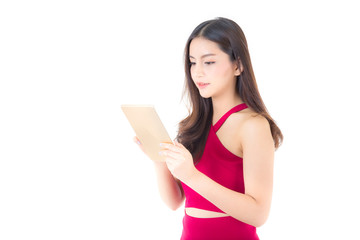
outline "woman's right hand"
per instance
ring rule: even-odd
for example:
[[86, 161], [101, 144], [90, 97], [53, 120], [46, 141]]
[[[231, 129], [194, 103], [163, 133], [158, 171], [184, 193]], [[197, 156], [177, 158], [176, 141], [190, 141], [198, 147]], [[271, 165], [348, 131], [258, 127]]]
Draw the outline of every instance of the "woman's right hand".
[[[160, 195], [163, 200], [169, 207], [170, 208], [174, 210], [178, 208], [182, 204], [184, 200], [184, 196], [182, 192], [183, 192], [180, 184], [172, 175], [167, 166], [165, 162], [157, 161], [153, 161], [155, 167]], [[135, 136], [132, 140], [139, 146], [141, 150], [145, 153], [141, 141]]]
[[[145, 152], [143, 146], [141, 142], [136, 135], [133, 139], [134, 142], [138, 145], [141, 150], [146, 156], [150, 158]], [[154, 163], [162, 165], [166, 163], [165, 162], [159, 161], [153, 161]]]

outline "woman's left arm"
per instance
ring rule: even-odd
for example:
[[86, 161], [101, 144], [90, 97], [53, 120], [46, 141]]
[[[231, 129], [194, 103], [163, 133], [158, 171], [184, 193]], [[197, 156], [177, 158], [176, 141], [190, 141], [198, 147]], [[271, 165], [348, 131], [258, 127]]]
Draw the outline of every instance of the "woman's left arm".
[[245, 194], [234, 191], [219, 184], [200, 172], [194, 167], [191, 155], [187, 149], [177, 142], [175, 146], [171, 145], [162, 145], [169, 150], [161, 152], [166, 156], [166, 162], [170, 171], [173, 175], [212, 203], [227, 214], [245, 223], [258, 227], [264, 224], [268, 216], [270, 209], [272, 195], [273, 179], [274, 145], [268, 121], [262, 117], [250, 117], [243, 125], [241, 129], [240, 141], [243, 149], [243, 165], [245, 188]]

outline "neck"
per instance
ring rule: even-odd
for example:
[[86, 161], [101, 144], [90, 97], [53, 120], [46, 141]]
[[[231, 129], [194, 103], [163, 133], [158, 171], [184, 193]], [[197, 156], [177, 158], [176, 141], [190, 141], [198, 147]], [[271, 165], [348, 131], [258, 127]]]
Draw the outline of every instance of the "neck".
[[219, 118], [225, 114], [228, 111], [235, 106], [240, 104], [244, 102], [239, 98], [241, 97], [236, 94], [232, 95], [230, 95], [222, 97], [214, 97], [212, 98], [213, 112], [213, 123], [215, 124]]

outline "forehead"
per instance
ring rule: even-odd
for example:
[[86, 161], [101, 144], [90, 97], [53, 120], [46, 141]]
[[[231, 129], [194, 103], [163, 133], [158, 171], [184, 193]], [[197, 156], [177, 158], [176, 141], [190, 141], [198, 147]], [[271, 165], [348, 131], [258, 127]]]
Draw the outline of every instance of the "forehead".
[[199, 38], [194, 38], [191, 42], [189, 48], [189, 55], [195, 58], [201, 58], [201, 56], [209, 54], [222, 55], [227, 55], [219, 48], [218, 44], [212, 41], [208, 40], [204, 38], [198, 37]]

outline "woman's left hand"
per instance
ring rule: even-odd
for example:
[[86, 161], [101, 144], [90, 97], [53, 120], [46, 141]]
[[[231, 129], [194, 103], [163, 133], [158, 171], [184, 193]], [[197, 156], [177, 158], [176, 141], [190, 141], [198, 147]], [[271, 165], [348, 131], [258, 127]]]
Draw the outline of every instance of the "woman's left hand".
[[197, 170], [194, 165], [192, 156], [190, 152], [181, 144], [176, 141], [175, 140], [175, 144], [161, 143], [160, 145], [164, 150], [159, 152], [160, 155], [165, 156], [165, 160], [168, 168], [172, 175], [181, 181], [186, 183], [194, 174]]

